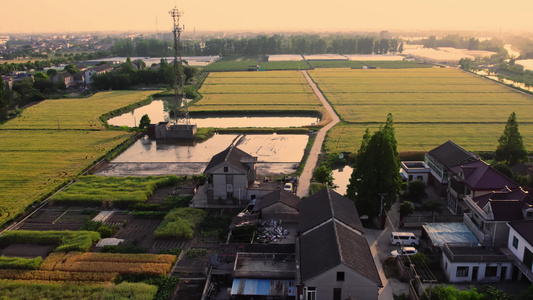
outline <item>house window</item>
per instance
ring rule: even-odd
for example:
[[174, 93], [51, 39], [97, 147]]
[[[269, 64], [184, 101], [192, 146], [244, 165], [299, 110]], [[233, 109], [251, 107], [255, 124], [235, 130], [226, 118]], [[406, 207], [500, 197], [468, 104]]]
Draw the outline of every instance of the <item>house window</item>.
[[526, 213], [527, 218], [528, 217], [532, 217], [533, 216], [533, 212], [529, 211], [527, 212]]
[[457, 277], [468, 277], [469, 267], [457, 267], [456, 276]]
[[423, 181], [423, 176], [417, 176], [417, 180]]
[[486, 267], [485, 273], [485, 277], [496, 277], [497, 275], [498, 267], [496, 266], [492, 266], [494, 267]]
[[228, 167], [226, 167], [228, 166], [224, 167], [224, 172], [228, 172]]
[[306, 296], [306, 300], [316, 300], [316, 287], [307, 287]]
[[344, 281], [345, 279], [345, 273], [343, 272], [337, 272], [337, 281]]
[[518, 247], [519, 241], [516, 236], [513, 236], [513, 240], [512, 244], [515, 249], [519, 248]]

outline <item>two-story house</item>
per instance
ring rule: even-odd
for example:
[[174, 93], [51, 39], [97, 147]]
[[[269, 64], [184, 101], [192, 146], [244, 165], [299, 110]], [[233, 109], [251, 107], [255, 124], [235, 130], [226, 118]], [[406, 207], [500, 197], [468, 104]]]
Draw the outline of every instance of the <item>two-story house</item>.
[[327, 188], [301, 201], [299, 206], [300, 212], [300, 229], [301, 235], [299, 239], [297, 258], [299, 265], [297, 272], [298, 298], [303, 300], [328, 299], [339, 300], [354, 297], [358, 299], [378, 299], [378, 291], [382, 284], [367, 241], [363, 234], [363, 228], [353, 201]]
[[52, 78], [53, 83], [54, 82], [58, 82], [59, 81], [64, 83], [67, 88], [75, 84], [75, 81], [73, 75], [68, 72], [64, 71], [64, 72], [59, 73]]
[[465, 197], [465, 201], [470, 208], [470, 213], [464, 213], [464, 222], [479, 240], [483, 243], [507, 243], [509, 232], [508, 222], [519, 221], [529, 219], [533, 219], [533, 197], [522, 189], [518, 188], [512, 190], [507, 187], [506, 188], [483, 195], [472, 198], [469, 196]]
[[491, 193], [491, 192], [508, 188], [512, 190], [519, 188], [518, 184], [501, 173], [482, 160], [477, 160], [472, 162], [456, 165], [450, 168], [448, 184], [448, 202], [447, 206], [450, 211], [455, 214], [462, 214], [465, 209], [468, 210], [469, 208], [464, 201], [467, 196], [471, 199], [479, 196]]
[[249, 200], [247, 195], [249, 186], [254, 183], [256, 174], [256, 166], [257, 158], [232, 145], [223, 151], [215, 155], [209, 163], [204, 172], [206, 179], [206, 189], [208, 203], [215, 203], [220, 200], [230, 200], [234, 198], [239, 200], [244, 199]]
[[86, 85], [87, 84], [91, 84], [93, 80], [92, 81], [92, 76], [96, 75], [97, 74], [99, 75], [104, 74], [113, 70], [112, 66], [108, 64], [103, 64], [101, 65], [96, 66], [86, 69], [84, 76]]
[[448, 181], [450, 169], [454, 166], [470, 162], [479, 160], [478, 156], [460, 147], [456, 144], [449, 140], [445, 143], [433, 149], [425, 154], [425, 162], [430, 169], [431, 176], [428, 180], [429, 183], [434, 183], [439, 189], [440, 194], [444, 196], [448, 187]]

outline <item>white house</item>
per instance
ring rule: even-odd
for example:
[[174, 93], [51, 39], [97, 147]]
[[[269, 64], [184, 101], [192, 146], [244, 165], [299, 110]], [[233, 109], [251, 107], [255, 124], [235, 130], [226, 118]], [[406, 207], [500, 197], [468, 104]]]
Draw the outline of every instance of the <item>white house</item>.
[[93, 82], [92, 77], [92, 76], [96, 74], [101, 75], [99, 74], [104, 74], [113, 70], [113, 67], [108, 64], [101, 64], [103, 65], [96, 66], [89, 68], [86, 70], [84, 75], [86, 84], [90, 84]]
[[453, 283], [462, 282], [496, 282], [512, 279], [513, 257], [503, 252], [497, 245], [485, 246], [475, 243], [446, 243], [443, 248], [442, 261], [442, 267], [448, 280]]
[[511, 251], [515, 258], [515, 267], [519, 270], [521, 275], [517, 278], [518, 280], [522, 276], [526, 276], [531, 281], [533, 281], [533, 231], [530, 229], [533, 228], [533, 220], [526, 220], [507, 223], [509, 227], [508, 248]]
[[257, 158], [232, 145], [214, 156], [209, 163], [204, 172], [206, 176], [206, 190], [208, 202], [215, 203], [220, 200], [243, 199], [250, 200], [247, 195], [249, 186], [254, 183], [256, 174], [256, 166]]

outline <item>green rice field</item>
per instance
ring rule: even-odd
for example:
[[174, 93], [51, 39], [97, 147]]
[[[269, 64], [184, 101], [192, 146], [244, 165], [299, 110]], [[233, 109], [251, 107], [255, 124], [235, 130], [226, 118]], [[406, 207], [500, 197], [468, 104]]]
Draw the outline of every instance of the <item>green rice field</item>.
[[201, 70], [204, 72], [223, 72], [248, 71], [253, 66], [259, 66], [259, 69], [268, 71], [277, 70], [305, 70], [310, 68], [308, 64], [304, 61], [279, 61], [265, 62], [262, 57], [255, 57], [239, 56], [237, 57], [224, 57], [219, 60], [208, 65]]
[[43, 101], [38, 104], [25, 109], [21, 117], [16, 118], [0, 126], [0, 130], [13, 129], [40, 129], [68, 129], [99, 130], [104, 128], [104, 124], [99, 119], [100, 116], [106, 113], [147, 99], [155, 91], [114, 91], [110, 92], [101, 92], [87, 98], [48, 100]]
[[[103, 114], [135, 103], [149, 96], [153, 92], [131, 92], [116, 91], [97, 94], [89, 98], [78, 99], [46, 100], [23, 111], [21, 116], [0, 125], [0, 195], [0, 226], [20, 214], [30, 205], [45, 198], [66, 183], [70, 181], [95, 162], [133, 135], [127, 132], [106, 130], [98, 119]], [[94, 119], [94, 123], [86, 121]]]
[[211, 111], [313, 111], [319, 111], [322, 107], [320, 102], [308, 84], [302, 73], [297, 71], [271, 71], [267, 72], [238, 72], [210, 73], [202, 85], [199, 91], [204, 98], [188, 108], [192, 112]]
[[533, 97], [489, 80], [485, 79], [454, 69], [430, 68], [431, 69], [371, 70], [324, 69], [308, 71], [344, 122], [328, 132], [325, 146], [326, 152], [355, 152], [359, 149], [362, 136], [367, 126], [372, 131], [377, 129], [385, 120], [389, 112], [393, 114], [399, 151], [428, 151], [450, 139], [470, 151], [494, 151], [510, 114], [516, 112], [521, 132], [527, 149], [533, 149]]

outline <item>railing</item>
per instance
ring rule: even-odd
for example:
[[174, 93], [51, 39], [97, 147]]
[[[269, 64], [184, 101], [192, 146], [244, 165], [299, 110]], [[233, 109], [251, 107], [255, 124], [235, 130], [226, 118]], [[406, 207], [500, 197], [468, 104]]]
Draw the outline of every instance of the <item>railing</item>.
[[481, 243], [485, 243], [489, 241], [490, 239], [490, 235], [488, 235], [484, 234], [472, 220], [471, 218], [471, 214], [464, 213], [463, 221], [467, 227], [471, 230], [476, 237]]
[[514, 262], [515, 264], [524, 275], [531, 281], [533, 281], [533, 272], [531, 271], [531, 267], [528, 268], [523, 262], [518, 259], [519, 258], [513, 255], [514, 257]]

